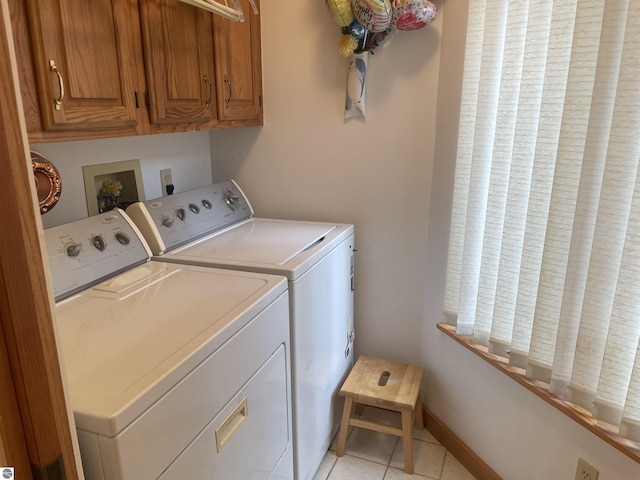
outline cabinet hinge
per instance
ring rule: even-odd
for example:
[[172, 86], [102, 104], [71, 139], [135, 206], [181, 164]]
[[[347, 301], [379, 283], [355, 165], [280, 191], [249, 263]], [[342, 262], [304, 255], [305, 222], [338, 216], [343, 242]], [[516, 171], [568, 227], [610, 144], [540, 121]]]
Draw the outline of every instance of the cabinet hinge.
[[263, 99], [262, 95], [259, 95], [259, 106], [262, 107], [263, 105]]
[[34, 480], [66, 480], [66, 477], [63, 459], [60, 455], [55, 461], [48, 465], [44, 467], [38, 466], [31, 464], [32, 475]]
[[140, 108], [139, 95], [137, 91], [134, 91], [135, 106], [137, 110], [138, 109]]

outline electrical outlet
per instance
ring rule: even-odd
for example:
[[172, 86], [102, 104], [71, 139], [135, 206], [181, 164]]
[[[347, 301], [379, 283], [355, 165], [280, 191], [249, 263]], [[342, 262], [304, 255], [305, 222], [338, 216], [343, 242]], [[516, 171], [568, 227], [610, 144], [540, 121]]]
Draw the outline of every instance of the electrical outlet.
[[575, 480], [597, 480], [599, 472], [594, 467], [589, 464], [583, 459], [579, 457], [576, 471]]
[[169, 194], [167, 191], [167, 185], [169, 185], [173, 184], [172, 178], [172, 174], [171, 169], [162, 169], [164, 170], [160, 170], [161, 186], [162, 191], [162, 195], [165, 196]]

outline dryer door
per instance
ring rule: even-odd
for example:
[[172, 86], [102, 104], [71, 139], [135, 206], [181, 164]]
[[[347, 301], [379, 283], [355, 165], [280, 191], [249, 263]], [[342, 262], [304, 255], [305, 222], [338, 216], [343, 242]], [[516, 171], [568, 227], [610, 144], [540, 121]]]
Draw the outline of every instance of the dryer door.
[[271, 474], [287, 451], [289, 442], [288, 433], [286, 366], [285, 345], [281, 346], [249, 380], [240, 391], [218, 414], [192, 443], [164, 473], [158, 480], [210, 479], [259, 480], [270, 478]]

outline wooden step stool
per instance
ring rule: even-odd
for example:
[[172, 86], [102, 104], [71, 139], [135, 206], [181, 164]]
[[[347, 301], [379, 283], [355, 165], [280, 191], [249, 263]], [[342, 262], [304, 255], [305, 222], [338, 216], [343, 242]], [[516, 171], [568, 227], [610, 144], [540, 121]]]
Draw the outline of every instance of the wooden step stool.
[[[412, 426], [414, 420], [419, 429], [423, 429], [422, 405], [420, 387], [425, 368], [364, 356], [360, 356], [344, 383], [339, 393], [345, 400], [336, 453], [338, 457], [343, 457], [349, 425], [398, 436], [403, 439], [405, 472], [413, 475]], [[401, 413], [402, 429], [360, 419], [354, 414], [356, 407], [361, 411], [364, 405], [368, 405]]]

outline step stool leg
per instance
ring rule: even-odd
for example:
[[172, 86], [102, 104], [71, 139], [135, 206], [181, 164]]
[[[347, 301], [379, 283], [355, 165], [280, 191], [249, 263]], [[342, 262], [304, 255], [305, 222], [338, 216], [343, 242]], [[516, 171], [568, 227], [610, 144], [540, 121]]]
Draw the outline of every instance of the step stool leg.
[[416, 425], [419, 429], [423, 429], [424, 427], [423, 419], [422, 402], [421, 393], [419, 393], [414, 411], [415, 413], [415, 421]]
[[343, 412], [336, 451], [336, 455], [340, 457], [344, 455], [349, 425], [349, 421], [351, 417], [353, 405], [353, 399], [350, 397], [345, 397]]
[[412, 412], [410, 409], [402, 410], [403, 449], [404, 453], [405, 473], [410, 474], [414, 474], [413, 462], [412, 439], [412, 424], [413, 426]]

